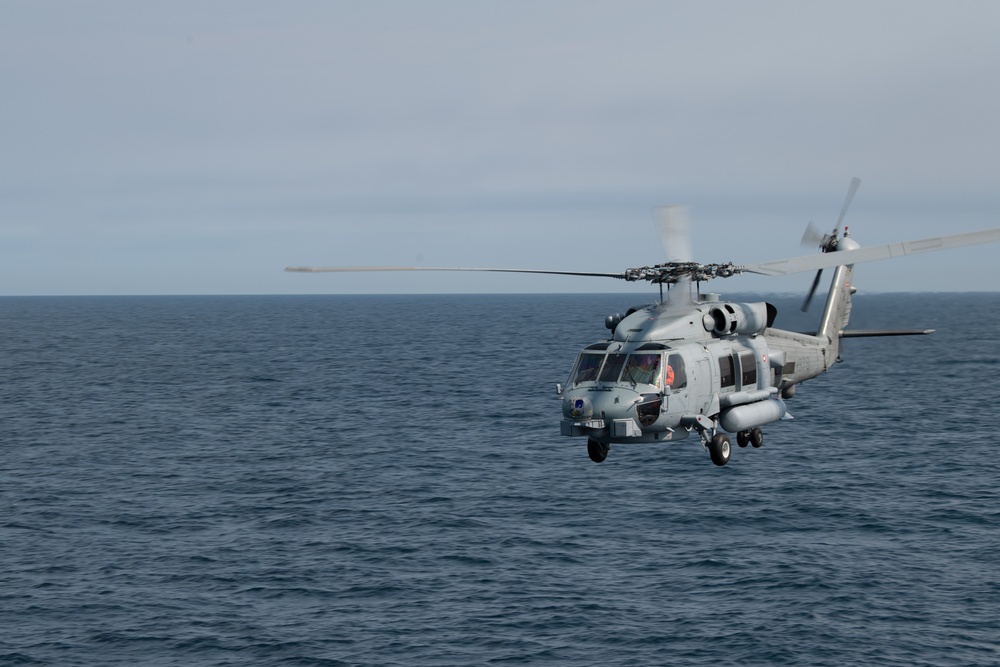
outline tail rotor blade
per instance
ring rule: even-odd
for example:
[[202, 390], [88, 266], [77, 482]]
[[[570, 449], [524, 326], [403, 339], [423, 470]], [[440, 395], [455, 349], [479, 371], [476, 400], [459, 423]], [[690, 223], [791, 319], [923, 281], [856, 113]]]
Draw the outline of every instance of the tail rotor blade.
[[809, 247], [814, 248], [822, 246], [826, 240], [826, 235], [810, 220], [803, 234], [800, 244], [803, 247]]
[[809, 292], [802, 305], [801, 309], [804, 313], [807, 311], [813, 298], [817, 288], [820, 282], [823, 271], [823, 269], [819, 269], [817, 272], [812, 284]]
[[853, 177], [850, 184], [849, 189], [840, 213], [834, 233], [835, 237], [839, 235], [843, 220], [850, 205], [861, 182], [859, 178]]

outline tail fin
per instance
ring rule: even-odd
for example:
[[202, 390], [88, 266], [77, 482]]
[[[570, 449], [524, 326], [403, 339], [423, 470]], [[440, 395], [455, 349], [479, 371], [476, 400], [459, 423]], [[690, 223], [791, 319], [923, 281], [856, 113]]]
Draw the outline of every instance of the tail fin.
[[[824, 349], [824, 360], [827, 368], [836, 361], [839, 356], [841, 334], [849, 322], [852, 304], [851, 297], [855, 290], [852, 284], [853, 265], [843, 265], [836, 267], [830, 289], [816, 335], [827, 343]], [[855, 249], [861, 247], [846, 235], [838, 243], [837, 250]]]

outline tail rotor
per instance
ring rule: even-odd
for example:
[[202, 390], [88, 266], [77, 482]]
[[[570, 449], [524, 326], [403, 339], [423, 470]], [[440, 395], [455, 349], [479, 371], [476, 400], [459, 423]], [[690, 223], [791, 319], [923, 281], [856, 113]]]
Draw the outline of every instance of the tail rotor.
[[[802, 237], [801, 245], [809, 247], [818, 245], [821, 252], [832, 252], [836, 250], [844, 218], [861, 182], [859, 178], [853, 177], [851, 182], [835, 227], [831, 234], [824, 234], [810, 221]], [[823, 269], [818, 269], [810, 289], [801, 307], [802, 312], [807, 312], [821, 279]]]

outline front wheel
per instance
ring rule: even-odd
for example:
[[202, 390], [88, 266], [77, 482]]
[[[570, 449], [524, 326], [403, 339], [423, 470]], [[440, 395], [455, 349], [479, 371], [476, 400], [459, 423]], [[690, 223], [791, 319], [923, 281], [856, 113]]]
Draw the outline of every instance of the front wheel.
[[587, 444], [588, 454], [591, 460], [596, 463], [600, 463], [604, 461], [608, 454], [610, 447], [608, 444], [603, 444], [593, 439], [589, 439]]
[[764, 438], [763, 434], [760, 428], [755, 427], [750, 431], [749, 436], [750, 443], [754, 448], [758, 448], [762, 446]]
[[727, 464], [730, 458], [731, 452], [731, 444], [728, 435], [721, 433], [714, 436], [709, 444], [709, 451], [712, 462], [719, 467]]

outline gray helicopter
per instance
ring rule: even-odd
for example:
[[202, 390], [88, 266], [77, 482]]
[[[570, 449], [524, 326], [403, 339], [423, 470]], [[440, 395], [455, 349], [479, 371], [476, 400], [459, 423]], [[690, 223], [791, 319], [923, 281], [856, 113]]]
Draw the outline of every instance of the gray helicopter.
[[[581, 350], [566, 385], [556, 385], [562, 408], [561, 435], [586, 438], [589, 457], [595, 462], [605, 461], [612, 444], [657, 443], [685, 439], [695, 433], [716, 466], [730, 462], [732, 433], [740, 447], [763, 445], [762, 426], [790, 418], [785, 401], [794, 397], [798, 384], [828, 371], [839, 358], [841, 338], [929, 334], [933, 330], [849, 330], [854, 264], [931, 251], [1000, 241], [1000, 228], [872, 247], [861, 247], [843, 226], [843, 219], [860, 181], [853, 179], [833, 233], [822, 234], [810, 223], [802, 243], [818, 244], [821, 254], [750, 264], [702, 264], [691, 261], [686, 222], [679, 207], [660, 208], [659, 231], [670, 262], [613, 273], [510, 269], [405, 267], [287, 267], [290, 272], [411, 271], [483, 271], [607, 277], [633, 282], [644, 281], [660, 286], [660, 301], [605, 318], [611, 336]], [[826, 268], [835, 270], [816, 333], [806, 334], [773, 328], [777, 310], [771, 303], [726, 303], [713, 294], [701, 295], [701, 282], [747, 273], [776, 276], [809, 271], [817, 272], [802, 309], [806, 311]], [[664, 284], [670, 298], [664, 299]]]

